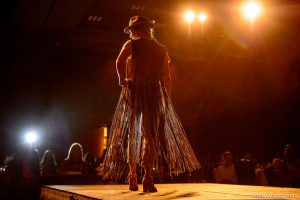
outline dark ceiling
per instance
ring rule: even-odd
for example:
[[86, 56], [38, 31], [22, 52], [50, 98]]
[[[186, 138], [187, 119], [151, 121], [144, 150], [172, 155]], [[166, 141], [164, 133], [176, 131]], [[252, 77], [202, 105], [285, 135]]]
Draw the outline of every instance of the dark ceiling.
[[[242, 0], [214, 0], [192, 1], [170, 0], [165, 1], [153, 0], [149, 1], [127, 0], [112, 1], [112, 0], [52, 0], [47, 1], [31, 0], [6, 0], [6, 3], [2, 4], [1, 8], [2, 28], [2, 34], [7, 34], [5, 40], [16, 46], [29, 45], [40, 45], [47, 44], [76, 46], [80, 48], [100, 48], [115, 51], [119, 50], [119, 45], [123, 42], [126, 36], [121, 32], [131, 16], [140, 14], [148, 16], [154, 19], [158, 22], [158, 26], [165, 31], [165, 27], [172, 33], [177, 33], [179, 28], [176, 22], [181, 14], [179, 9], [191, 4], [195, 7], [205, 7], [215, 17], [215, 21], [219, 21], [224, 18], [236, 13], [236, 6]], [[294, 11], [298, 11], [299, 5], [297, 0], [266, 0], [261, 2], [265, 2], [272, 10], [286, 10], [290, 16], [284, 16], [296, 18], [299, 12], [293, 13], [289, 11], [292, 6]]]
[[[151, 16], [161, 15], [166, 8], [163, 2], [156, 1], [130, 1], [88, 0], [58, 0], [44, 1], [30, 0], [26, 1], [18, 0], [7, 1], [6, 6], [2, 7], [3, 11], [2, 14], [4, 32], [6, 30], [14, 45], [32, 45], [51, 44], [58, 45], [66, 43], [80, 47], [86, 47], [91, 48], [96, 47], [106, 49], [114, 49], [124, 38], [122, 31], [123, 27], [127, 24], [128, 20], [132, 15], [141, 14]], [[150, 5], [157, 5], [156, 7]]]
[[[114, 1], [110, 0], [51, 0], [47, 1], [33, 0], [7, 0], [1, 7], [1, 22], [2, 47], [17, 48], [43, 46], [71, 47], [70, 48], [102, 50], [112, 52], [118, 52], [121, 44], [126, 40], [127, 36], [122, 33], [122, 29], [126, 26], [130, 17], [139, 14], [148, 16], [158, 21], [157, 34], [160, 41], [167, 45], [172, 53], [182, 55], [178, 51], [187, 40], [185, 31], [180, 20], [182, 9], [191, 5], [195, 8], [204, 8], [210, 12], [210, 21], [206, 31], [207, 33], [204, 40], [194, 39], [192, 40], [193, 45], [198, 44], [199, 49], [206, 49], [211, 48], [211, 43], [224, 39], [219, 37], [224, 33], [224, 26], [237, 26], [232, 23], [238, 14], [237, 7], [241, 0], [213, 0], [193, 1], [171, 0], [164, 1], [154, 0], [149, 1], [125, 0]], [[298, 11], [300, 6], [297, 0], [267, 0], [263, 1], [270, 11], [272, 17], [276, 20], [286, 21], [295, 23], [299, 16]], [[198, 52], [191, 57], [198, 57], [199, 54], [204, 52]], [[237, 37], [246, 37], [239, 33], [235, 33], [241, 35]], [[194, 36], [199, 34], [195, 31]], [[5, 48], [4, 54], [8, 51]], [[187, 53], [184, 49], [183, 53]], [[205, 40], [211, 41], [210, 43]]]

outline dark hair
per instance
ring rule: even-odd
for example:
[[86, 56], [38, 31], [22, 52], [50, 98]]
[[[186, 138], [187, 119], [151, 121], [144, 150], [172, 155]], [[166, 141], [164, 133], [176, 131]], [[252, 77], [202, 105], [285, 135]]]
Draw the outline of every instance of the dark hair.
[[70, 155], [71, 155], [74, 148], [79, 147], [81, 154], [81, 158], [83, 161], [83, 149], [81, 144], [79, 143], [73, 143], [70, 147], [69, 149], [67, 158], [65, 158], [65, 160], [69, 160], [70, 159]]
[[154, 29], [149, 26], [150, 25], [144, 24], [139, 24], [141, 25], [137, 25], [131, 28], [131, 30], [133, 30], [137, 32], [139, 36], [144, 37], [149, 37], [154, 38], [153, 30]]
[[46, 150], [43, 155], [42, 159], [40, 163], [43, 164], [47, 161], [48, 156], [48, 154], [50, 158], [51, 157], [53, 164], [57, 165], [54, 153], [52, 153], [54, 152], [50, 150]]
[[222, 158], [223, 160], [227, 157], [231, 155], [232, 157], [232, 153], [230, 151], [226, 151], [222, 154]]

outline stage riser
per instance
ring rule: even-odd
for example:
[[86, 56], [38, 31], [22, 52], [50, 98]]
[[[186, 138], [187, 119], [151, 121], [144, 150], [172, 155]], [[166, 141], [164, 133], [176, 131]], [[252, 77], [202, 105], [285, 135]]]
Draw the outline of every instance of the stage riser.
[[217, 200], [252, 200], [256, 199], [260, 200], [264, 199], [273, 200], [300, 200], [300, 189], [296, 188], [284, 188], [278, 187], [256, 186], [221, 184], [203, 183], [185, 183], [181, 184], [155, 184], [159, 192], [153, 193], [142, 193], [142, 185], [139, 185], [139, 191], [132, 192], [128, 190], [128, 185], [113, 184], [113, 185], [106, 184], [100, 185], [50, 185], [42, 187], [41, 200], [101, 200], [168, 200], [177, 200], [181, 199], [194, 200]]

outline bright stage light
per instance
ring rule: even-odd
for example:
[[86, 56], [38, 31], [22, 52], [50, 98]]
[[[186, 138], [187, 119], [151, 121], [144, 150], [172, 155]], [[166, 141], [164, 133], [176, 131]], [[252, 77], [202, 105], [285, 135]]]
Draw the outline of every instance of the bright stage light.
[[207, 17], [206, 13], [202, 12], [198, 15], [198, 20], [202, 23], [206, 21]]
[[31, 131], [27, 133], [26, 132], [25, 138], [25, 142], [32, 144], [36, 142], [37, 140], [37, 133], [35, 131]]
[[184, 15], [184, 20], [189, 23], [191, 23], [195, 18], [195, 13], [191, 10], [189, 10], [185, 12]]
[[261, 14], [261, 9], [262, 11], [261, 5], [254, 1], [250, 1], [243, 5], [242, 9], [243, 11], [244, 16], [251, 20], [252, 21], [256, 18]]

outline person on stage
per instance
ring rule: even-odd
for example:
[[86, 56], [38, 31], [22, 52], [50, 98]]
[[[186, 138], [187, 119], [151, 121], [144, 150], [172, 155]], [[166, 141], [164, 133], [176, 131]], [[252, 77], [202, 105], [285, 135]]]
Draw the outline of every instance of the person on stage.
[[134, 16], [129, 21], [129, 25], [123, 31], [130, 35], [130, 40], [126, 41], [122, 48], [116, 61], [116, 67], [119, 79], [119, 84], [122, 88], [119, 100], [112, 123], [110, 133], [110, 138], [106, 155], [103, 162], [99, 168], [99, 173], [104, 179], [109, 178], [120, 178], [125, 172], [129, 164], [128, 182], [130, 191], [138, 191], [138, 184], [136, 170], [137, 165], [142, 164], [144, 171], [144, 175], [142, 180], [143, 188], [143, 192], [156, 192], [157, 190], [153, 182], [153, 170], [160, 170], [159, 163], [166, 163], [170, 173], [176, 175], [188, 171], [193, 171], [199, 169], [200, 165], [187, 138], [181, 123], [175, 111], [170, 98], [171, 84], [170, 67], [169, 69], [170, 60], [165, 46], [161, 45], [153, 36], [153, 30], [155, 22], [144, 16]]

